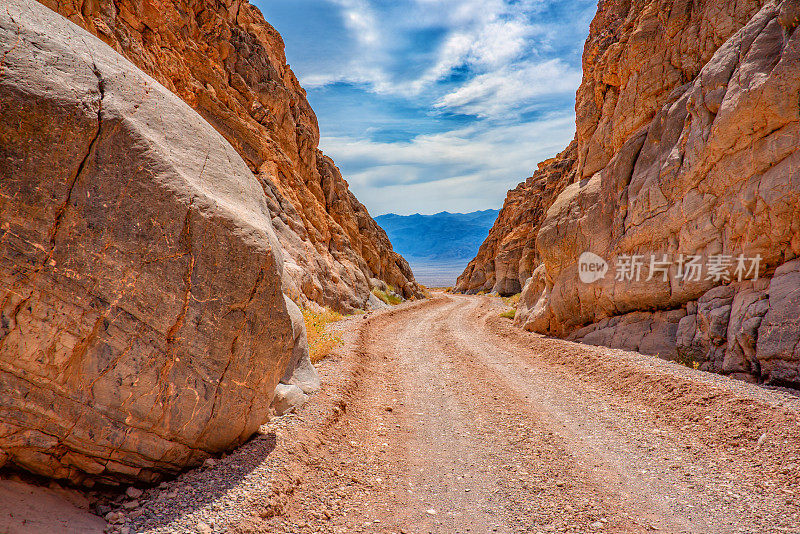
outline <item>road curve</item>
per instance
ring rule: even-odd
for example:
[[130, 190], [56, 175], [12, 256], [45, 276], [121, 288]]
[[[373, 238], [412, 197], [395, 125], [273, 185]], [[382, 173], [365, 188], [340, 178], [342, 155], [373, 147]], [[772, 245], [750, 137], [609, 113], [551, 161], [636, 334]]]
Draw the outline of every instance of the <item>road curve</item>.
[[[546, 338], [516, 329], [500, 313], [506, 309], [498, 297], [436, 294], [433, 298], [342, 321], [343, 346], [321, 366], [324, 388], [301, 413], [275, 421], [268, 431], [276, 446], [265, 449], [262, 465], [248, 473], [247, 499], [236, 503], [237, 516], [225, 519], [235, 532], [396, 532], [413, 533], [555, 532], [800, 533], [800, 397], [712, 375], [639, 354]], [[236, 462], [236, 453], [224, 461]]]

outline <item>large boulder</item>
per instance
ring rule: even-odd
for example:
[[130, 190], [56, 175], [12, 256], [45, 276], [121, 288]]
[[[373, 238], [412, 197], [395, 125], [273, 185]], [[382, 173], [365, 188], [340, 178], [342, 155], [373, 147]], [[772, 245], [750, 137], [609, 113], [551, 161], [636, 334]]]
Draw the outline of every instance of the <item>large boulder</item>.
[[771, 381], [778, 385], [787, 385], [797, 387], [800, 383], [800, 260], [794, 260], [783, 265], [777, 270], [769, 285], [768, 294], [769, 304], [761, 321], [757, 324], [756, 355], [759, 361], [762, 374], [770, 377]]
[[303, 358], [295, 349], [302, 323], [294, 325], [283, 294], [281, 255], [262, 187], [231, 145], [188, 105], [97, 38], [34, 0], [5, 0], [0, 17], [0, 353], [0, 463], [9, 462], [39, 474], [81, 482], [151, 481], [244, 441], [266, 420], [274, 389], [290, 364]]

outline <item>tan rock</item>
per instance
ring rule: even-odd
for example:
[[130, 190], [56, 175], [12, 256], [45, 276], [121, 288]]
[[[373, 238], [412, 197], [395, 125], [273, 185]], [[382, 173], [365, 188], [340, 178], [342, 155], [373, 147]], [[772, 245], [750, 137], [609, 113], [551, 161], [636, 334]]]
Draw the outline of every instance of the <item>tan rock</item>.
[[762, 376], [768, 377], [771, 382], [777, 385], [787, 385], [796, 387], [800, 382], [800, 309], [800, 260], [794, 260], [783, 265], [777, 270], [769, 285], [769, 308], [758, 327], [756, 355], [760, 363]]
[[727, 373], [745, 373], [759, 379], [761, 373], [759, 361], [756, 354], [756, 345], [758, 337], [758, 330], [766, 313], [769, 309], [768, 280], [764, 279], [755, 283], [749, 282], [741, 285], [733, 299], [726, 337], [726, 350], [722, 372]]
[[676, 337], [679, 323], [686, 315], [683, 309], [660, 312], [634, 312], [605, 319], [582, 328], [569, 335], [568, 339], [578, 341], [592, 345], [598, 345], [639, 352], [645, 354], [655, 355], [667, 359], [676, 359]]
[[0, 450], [12, 463], [39, 474], [81, 482], [90, 479], [112, 483], [137, 480], [149, 482], [246, 440], [266, 419], [273, 391], [291, 362], [302, 322], [293, 321], [282, 292], [283, 259], [260, 183], [227, 141], [190, 107], [95, 37], [33, 0], [8, 0], [0, 12], [0, 140], [0, 346]]
[[751, 19], [765, 2], [761, 0], [732, 1], [704, 0], [690, 2], [675, 0], [664, 2], [652, 0], [635, 0], [628, 2], [603, 2], [591, 24], [583, 55], [583, 79], [576, 96], [576, 139], [578, 144], [577, 179], [587, 178], [604, 168], [638, 130], [650, 123], [656, 113], [670, 97], [673, 90], [694, 79], [720, 46]]
[[514, 324], [523, 327], [526, 331], [547, 332], [551, 331], [551, 323], [553, 316], [548, 304], [550, 297], [546, 274], [545, 265], [539, 265], [535, 270], [524, 286], [514, 319]]

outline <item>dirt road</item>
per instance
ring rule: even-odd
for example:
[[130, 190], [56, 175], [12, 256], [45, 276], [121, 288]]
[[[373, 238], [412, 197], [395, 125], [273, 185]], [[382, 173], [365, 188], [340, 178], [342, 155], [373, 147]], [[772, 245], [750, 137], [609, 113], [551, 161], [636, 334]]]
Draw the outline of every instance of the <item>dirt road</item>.
[[[498, 314], [505, 309], [499, 298], [437, 294], [434, 298], [340, 323], [345, 344], [322, 368], [324, 390], [298, 414], [277, 420], [259, 437], [215, 466], [185, 475], [168, 488], [170, 498], [155, 494], [136, 520], [140, 531], [172, 532], [202, 524], [210, 532], [403, 532], [407, 533], [562, 532], [647, 532], [736, 533], [800, 532], [800, 398], [712, 375], [637, 354], [549, 339], [518, 330]], [[178, 502], [183, 511], [166, 521], [162, 512]]]

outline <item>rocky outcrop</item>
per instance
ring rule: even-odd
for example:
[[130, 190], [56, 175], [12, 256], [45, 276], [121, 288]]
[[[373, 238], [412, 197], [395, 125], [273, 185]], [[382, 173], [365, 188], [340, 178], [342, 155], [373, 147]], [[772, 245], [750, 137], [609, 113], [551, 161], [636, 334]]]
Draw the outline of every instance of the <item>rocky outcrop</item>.
[[46, 476], [86, 483], [154, 480], [244, 441], [266, 420], [273, 391], [291, 363], [303, 360], [303, 325], [283, 292], [283, 259], [262, 185], [228, 142], [195, 111], [100, 40], [34, 0], [7, 0], [0, 12], [0, 320], [0, 464], [10, 463]]
[[[538, 263], [524, 287], [517, 323], [533, 331], [677, 358], [706, 369], [773, 384], [800, 385], [798, 344], [797, 258], [800, 254], [800, 109], [797, 98], [800, 88], [800, 6], [796, 0], [765, 2], [642, 2], [601, 2], [584, 53], [584, 78], [576, 99], [577, 122], [575, 176], [549, 207], [534, 235]], [[581, 280], [581, 255], [587, 252], [609, 264], [607, 276], [587, 282]], [[702, 269], [695, 277], [689, 269], [690, 261]]]
[[301, 311], [291, 300], [287, 300], [287, 307], [290, 314], [294, 328], [293, 335], [295, 342], [292, 358], [280, 382], [275, 389], [273, 401], [271, 407], [274, 413], [279, 416], [301, 407], [307, 402], [310, 396], [318, 391], [321, 385], [319, 376], [310, 359], [310, 353], [303, 315]]
[[189, 104], [229, 141], [258, 178], [266, 196], [276, 234], [285, 253], [286, 291], [299, 303], [309, 300], [345, 312], [365, 308], [370, 294], [369, 278], [379, 278], [399, 289], [406, 298], [420, 294], [406, 261], [393, 251], [387, 236], [353, 195], [333, 162], [318, 150], [319, 132], [316, 117], [286, 61], [281, 37], [246, 0], [95, 0], [41, 0], [44, 4], [92, 32]]
[[575, 178], [574, 164], [576, 160], [576, 143], [572, 142], [565, 150], [556, 157], [540, 163], [536, 172], [528, 179], [509, 192], [502, 208], [487, 238], [480, 247], [476, 258], [471, 261], [457, 281], [455, 290], [468, 293], [476, 293], [481, 291], [494, 292], [504, 295], [512, 295], [520, 292], [525, 281], [529, 278], [540, 261], [535, 246], [535, 236], [547, 210], [557, 195]]

